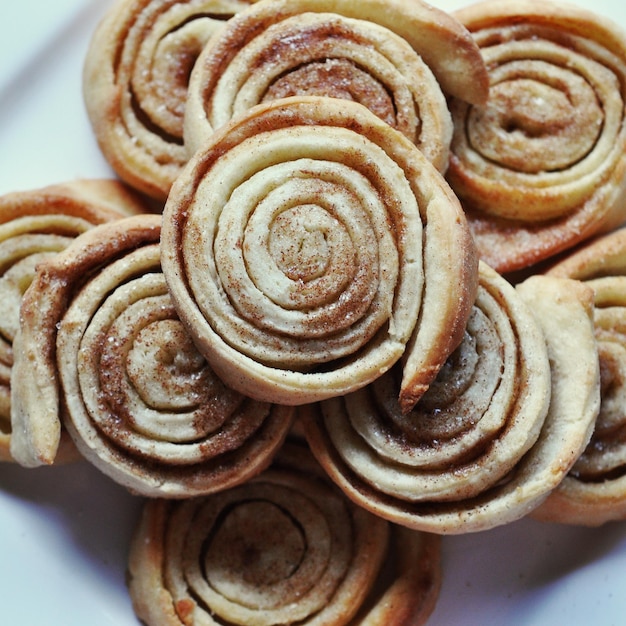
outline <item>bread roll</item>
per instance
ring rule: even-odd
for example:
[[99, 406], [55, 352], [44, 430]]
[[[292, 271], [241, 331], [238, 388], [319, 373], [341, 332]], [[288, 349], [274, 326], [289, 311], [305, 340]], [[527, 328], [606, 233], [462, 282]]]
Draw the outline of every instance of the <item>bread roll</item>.
[[[447, 167], [452, 121], [438, 76], [458, 93], [484, 99], [479, 90], [486, 85], [486, 72], [479, 53], [468, 33], [447, 14], [417, 1], [396, 0], [382, 3], [377, 0], [363, 0], [359, 3], [312, 0], [264, 0], [241, 12], [207, 43], [192, 71], [185, 117], [185, 144], [192, 153], [202, 145], [214, 130], [259, 102], [295, 95], [330, 96], [359, 102], [414, 141], [432, 163], [443, 172]], [[456, 62], [466, 63], [467, 75], [451, 77]], [[440, 54], [434, 55], [428, 45], [438, 46]]]
[[546, 521], [598, 527], [608, 521], [626, 519], [626, 438], [624, 434], [626, 423], [624, 411], [626, 388], [626, 343], [624, 332], [626, 317], [626, 230], [621, 229], [610, 234], [599, 237], [587, 243], [551, 267], [547, 274], [559, 277], [564, 276], [580, 281], [593, 291], [595, 305], [594, 326], [598, 343], [601, 378], [601, 405], [590, 443], [560, 486], [534, 514], [536, 518]]
[[311, 449], [329, 474], [352, 499], [377, 515], [414, 529], [443, 534], [459, 534], [490, 529], [522, 518], [539, 505], [566, 475], [587, 443], [599, 406], [599, 373], [597, 348], [593, 332], [591, 292], [577, 282], [535, 277], [515, 288], [482, 262], [478, 296], [462, 343], [411, 413], [403, 414], [395, 400], [397, 383], [392, 371], [364, 389], [347, 396], [301, 407], [299, 412]]
[[[13, 430], [11, 424], [12, 371], [15, 359], [22, 357], [13, 345], [19, 329], [20, 310], [23, 294], [32, 280], [37, 265], [67, 247], [78, 235], [99, 224], [146, 210], [142, 200], [121, 183], [107, 179], [86, 179], [65, 182], [35, 189], [6, 193], [0, 199], [0, 336], [0, 459], [10, 461], [21, 458], [22, 434], [20, 429]], [[76, 457], [72, 446], [63, 438], [63, 445], [57, 461], [70, 460]]]
[[141, 215], [106, 224], [87, 233], [49, 263], [41, 266], [24, 300], [20, 349], [25, 356], [14, 391], [20, 396], [25, 420], [35, 442], [40, 428], [60, 421], [84, 457], [109, 476], [133, 492], [151, 497], [187, 497], [214, 492], [244, 481], [265, 468], [290, 429], [293, 409], [252, 401], [224, 385], [200, 355], [175, 312], [160, 267], [160, 215]]
[[162, 204], [174, 179], [187, 159], [183, 141], [183, 120], [189, 74], [197, 56], [208, 39], [229, 17], [250, 4], [249, 0], [116, 0], [111, 5], [92, 36], [84, 62], [83, 79], [83, 96], [93, 131], [103, 155], [121, 178]]
[[255, 624], [264, 625], [294, 624], [328, 626], [364, 624], [371, 626], [418, 626], [425, 623], [435, 605], [440, 587], [440, 544], [437, 537], [396, 527], [351, 504], [326, 478], [305, 447], [286, 445], [270, 468], [244, 485], [210, 496], [179, 501], [151, 500], [146, 503], [132, 543], [129, 561], [129, 588], [136, 614], [148, 626], [177, 626], [190, 623], [213, 625]]
[[612, 229], [626, 220], [626, 130], [625, 118], [626, 80], [626, 36], [614, 22], [569, 3], [537, 0], [504, 3], [497, 0], [488, 0], [470, 5], [453, 13], [472, 33], [483, 54], [491, 80], [489, 99], [485, 106], [472, 106], [458, 100], [451, 104], [455, 128], [448, 179], [465, 208], [482, 259], [502, 273], [529, 268], [597, 234]]
[[413, 404], [459, 341], [476, 291], [477, 262], [473, 243], [459, 203], [440, 174], [408, 139], [358, 103], [314, 96], [285, 98], [254, 107], [213, 134], [206, 146], [195, 154], [173, 187], [163, 214], [162, 268], [179, 314], [215, 371], [241, 392], [265, 401], [295, 405], [342, 394], [369, 383], [400, 359], [404, 360], [403, 404]]

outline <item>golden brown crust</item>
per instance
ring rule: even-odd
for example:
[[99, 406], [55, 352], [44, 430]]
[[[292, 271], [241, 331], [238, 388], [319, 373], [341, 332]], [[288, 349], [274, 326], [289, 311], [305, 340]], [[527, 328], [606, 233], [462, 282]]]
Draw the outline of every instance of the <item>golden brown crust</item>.
[[624, 399], [626, 391], [626, 343], [623, 338], [626, 300], [626, 275], [586, 280], [584, 284], [593, 290], [596, 311], [594, 315], [601, 376], [601, 404], [588, 445], [579, 456], [567, 476], [551, 496], [534, 514], [538, 520], [597, 527], [609, 521], [626, 519], [626, 447], [624, 409]]
[[[461, 208], [442, 177], [412, 143], [360, 104], [331, 98], [295, 97], [258, 105], [216, 132], [202, 151], [198, 151], [172, 189], [164, 213], [162, 263], [173, 299], [197, 344], [219, 375], [239, 390], [259, 399], [293, 405], [340, 394], [368, 383], [404, 355], [410, 341], [422, 350], [415, 360], [407, 359], [408, 388], [421, 373], [433, 377], [452, 348], [449, 329], [462, 327], [475, 294], [476, 253]], [[446, 293], [445, 299], [435, 301], [437, 293]]]
[[392, 525], [391, 549], [398, 573], [385, 592], [380, 595], [375, 605], [362, 619], [358, 615], [355, 624], [372, 624], [372, 626], [384, 626], [391, 624], [402, 626], [418, 626], [426, 624], [438, 601], [441, 584], [441, 541], [438, 535], [417, 532], [399, 525]]
[[[160, 625], [177, 626], [197, 619], [207, 624], [264, 623], [292, 623], [329, 626], [365, 624], [372, 626], [416, 626], [425, 622], [435, 606], [441, 581], [440, 543], [437, 537], [390, 525], [351, 504], [326, 478], [305, 447], [287, 443], [270, 468], [246, 484], [209, 497], [178, 502], [155, 500], [147, 502], [133, 538], [129, 560], [129, 587], [135, 612], [149, 626]], [[195, 566], [198, 547], [203, 550], [202, 576]]]
[[[146, 211], [142, 200], [121, 183], [108, 179], [86, 179], [65, 182], [36, 189], [8, 193], [0, 198], [0, 255], [2, 271], [0, 278], [0, 323], [2, 339], [0, 346], [0, 456], [1, 460], [14, 460], [10, 449], [12, 436], [11, 415], [11, 378], [14, 359], [14, 341], [19, 325], [19, 313], [23, 293], [31, 281], [37, 264], [61, 251], [77, 236], [97, 224], [122, 218], [126, 215]], [[67, 452], [60, 455], [59, 460], [71, 460], [76, 456], [68, 444]]]
[[484, 65], [473, 41], [466, 28], [452, 15], [420, 0], [373, 0], [363, 3], [356, 4], [348, 0], [314, 0], [320, 10], [333, 10], [349, 16], [359, 17], [377, 22], [406, 39], [433, 70], [445, 93], [476, 104], [484, 103], [488, 95], [489, 82]]
[[[80, 452], [102, 471], [132, 491], [148, 496], [183, 497], [209, 493], [243, 481], [263, 470], [286, 435], [291, 423], [292, 409], [254, 402], [227, 388], [199, 354], [174, 311], [160, 267], [160, 215], [140, 215], [119, 220], [88, 231], [50, 262], [40, 266], [36, 277], [24, 299], [20, 349], [24, 356], [19, 372], [26, 382], [15, 387], [24, 413], [23, 424], [29, 429], [35, 450], [39, 432], [64, 425]], [[54, 455], [54, 449], [43, 449], [38, 456]]]
[[[403, 373], [399, 398], [402, 411], [407, 412], [413, 408], [436, 376], [446, 359], [462, 341], [467, 321], [474, 305], [479, 283], [479, 264], [478, 253], [464, 216], [456, 212], [458, 201], [450, 189], [444, 188], [442, 198], [431, 197], [428, 202], [421, 206], [428, 233], [424, 242], [425, 285], [418, 330], [412, 336], [403, 359]], [[439, 318], [445, 323], [431, 323]]]
[[[100, 212], [107, 211], [111, 212], [111, 220], [119, 218], [120, 214], [126, 216], [160, 211], [151, 201], [128, 185], [118, 180], [106, 178], [91, 178], [89, 179], [78, 179], [62, 183], [51, 185], [45, 188], [54, 197], [57, 193], [83, 207], [82, 211], [87, 212], [89, 207], [93, 207], [93, 212]], [[103, 220], [93, 220], [97, 223]]]
[[473, 107], [455, 100], [451, 105], [455, 127], [448, 179], [464, 204], [482, 258], [500, 272], [511, 272], [542, 262], [592, 236], [607, 231], [624, 222], [626, 209], [623, 198], [626, 181], [624, 105], [626, 98], [626, 48], [622, 31], [607, 19], [567, 3], [530, 1], [507, 3], [486, 0], [454, 13], [471, 31], [482, 52], [491, 79], [490, 96], [485, 107]]
[[118, 0], [110, 8], [93, 34], [85, 60], [83, 75], [83, 95], [93, 130], [104, 156], [122, 179], [135, 188], [160, 201], [165, 200], [169, 188], [187, 159], [181, 135], [188, 76], [195, 59], [208, 38], [229, 17], [250, 4], [248, 0], [187, 0], [183, 2], [147, 0]]
[[36, 189], [13, 191], [2, 196], [1, 224], [26, 214], [31, 215], [63, 214], [95, 224], [113, 220], [125, 216], [147, 212], [146, 200], [124, 184], [114, 179], [98, 178], [94, 179], [78, 179], [49, 185]]
[[[393, 385], [385, 375], [368, 390], [298, 409], [310, 446], [320, 463], [349, 497], [370, 511], [408, 527], [443, 534], [456, 534], [489, 529], [523, 517], [540, 504], [565, 476], [587, 443], [599, 402], [599, 377], [596, 345], [592, 330], [590, 292], [578, 283], [542, 277], [530, 279], [516, 290], [483, 264], [474, 317], [470, 320], [464, 342], [411, 414], [402, 415], [394, 401]], [[574, 340], [577, 357], [574, 363], [567, 348]], [[577, 329], [573, 339], [568, 334], [572, 328]]]
[[469, 4], [453, 12], [453, 16], [459, 20], [472, 33], [489, 27], [506, 25], [530, 18], [539, 25], [563, 28], [574, 34], [588, 37], [599, 42], [608, 49], [619, 56], [624, 54], [625, 45], [619, 29], [615, 30], [615, 22], [606, 17], [571, 3], [554, 0], [547, 2], [540, 0], [519, 0], [514, 3], [497, 3], [493, 0], [480, 0]]

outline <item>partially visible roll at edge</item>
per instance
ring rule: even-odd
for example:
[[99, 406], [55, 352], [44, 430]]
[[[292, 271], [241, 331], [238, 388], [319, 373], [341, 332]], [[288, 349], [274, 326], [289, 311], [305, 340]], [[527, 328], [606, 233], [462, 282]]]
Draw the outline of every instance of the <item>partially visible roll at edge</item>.
[[612, 521], [626, 519], [626, 442], [624, 436], [624, 395], [626, 391], [626, 345], [623, 332], [626, 319], [626, 229], [621, 229], [608, 234], [594, 238], [561, 259], [547, 270], [548, 276], [567, 277], [580, 282], [592, 290], [596, 309], [595, 320], [595, 331], [598, 343], [602, 385], [600, 409], [588, 447], [570, 473], [544, 503], [533, 513], [533, 517], [542, 521], [594, 527]]
[[[133, 537], [129, 559], [129, 587], [135, 613], [149, 626], [181, 626], [194, 616], [208, 624], [251, 623], [252, 615], [257, 615], [255, 623], [266, 624], [286, 623], [273, 616], [279, 613], [300, 614], [297, 623], [309, 626], [332, 626], [364, 624], [371, 626], [418, 626], [426, 623], [437, 603], [441, 582], [440, 539], [436, 535], [421, 533], [388, 523], [351, 504], [330, 482], [304, 445], [288, 441], [267, 471], [240, 488], [218, 495], [178, 502], [161, 500], [147, 500]], [[178, 567], [197, 561], [191, 550], [204, 538], [205, 551], [212, 554], [210, 537], [237, 510], [245, 511], [246, 502], [255, 502], [274, 510], [294, 489], [292, 502], [302, 500], [300, 507], [289, 510], [283, 503], [279, 518], [284, 525], [280, 540], [274, 545], [272, 536], [262, 532], [264, 526], [259, 516], [236, 528], [232, 543], [234, 563], [240, 550], [247, 551], [251, 573], [238, 583], [242, 571], [214, 573], [209, 558], [203, 560], [208, 580], [198, 581]], [[348, 567], [337, 586], [322, 590], [313, 572], [304, 592], [288, 606], [273, 591], [287, 582], [270, 565], [275, 562], [288, 567], [293, 584], [302, 579], [311, 559], [336, 557], [347, 553], [353, 553], [342, 567]], [[323, 526], [316, 531], [336, 537], [330, 547], [335, 554], [325, 553], [324, 542], [305, 545], [300, 555], [294, 542], [292, 554], [287, 547], [286, 538], [292, 528], [307, 535], [311, 533], [313, 520], [306, 515], [309, 505], [319, 512], [315, 517]], [[250, 602], [243, 608], [235, 594], [237, 587], [249, 590], [258, 582], [254, 604], [270, 603], [258, 614]], [[202, 509], [220, 506], [218, 497], [230, 502], [227, 512], [217, 518], [214, 527], [202, 519]], [[224, 602], [214, 586], [220, 580], [232, 577], [230, 601]], [[319, 591], [329, 597], [310, 612], [300, 607], [311, 603], [311, 594]], [[263, 581], [275, 581], [267, 588], [268, 596], [264, 600]], [[245, 612], [236, 618], [229, 619], [228, 610]], [[190, 522], [172, 527], [176, 519]], [[212, 615], [219, 605], [219, 618]], [[190, 514], [181, 516], [183, 506]], [[172, 532], [179, 538], [172, 542]], [[278, 498], [273, 505], [272, 493]], [[340, 522], [341, 529], [333, 527]]]
[[[19, 334], [20, 312], [23, 294], [33, 278], [37, 264], [63, 250], [77, 236], [96, 225], [148, 211], [148, 207], [143, 198], [129, 187], [114, 179], [96, 178], [71, 180], [38, 188], [10, 192], [0, 197], [0, 255], [2, 270], [0, 281], [0, 323], [2, 339], [0, 348], [0, 460], [15, 461], [14, 452], [22, 438], [20, 426], [11, 426], [12, 400], [12, 371], [15, 359], [19, 362], [22, 357], [18, 348], [14, 349], [15, 338]], [[68, 438], [64, 437], [61, 442], [62, 448], [55, 462], [74, 460], [78, 455]]]
[[454, 15], [471, 31], [481, 50], [491, 76], [490, 97], [484, 106], [476, 107], [457, 101], [451, 103], [455, 128], [447, 177], [464, 206], [482, 259], [503, 274], [533, 267], [595, 235], [609, 231], [626, 221], [626, 131], [625, 116], [626, 86], [626, 50], [624, 33], [611, 20], [566, 2], [531, 0], [513, 3], [485, 0], [456, 11]]

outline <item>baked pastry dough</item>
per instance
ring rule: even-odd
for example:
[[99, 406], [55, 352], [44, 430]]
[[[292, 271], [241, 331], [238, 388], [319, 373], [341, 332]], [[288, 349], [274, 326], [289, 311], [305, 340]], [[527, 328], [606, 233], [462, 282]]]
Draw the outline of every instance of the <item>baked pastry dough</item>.
[[626, 342], [624, 331], [626, 320], [626, 230], [622, 229], [591, 241], [553, 266], [547, 273], [556, 276], [568, 276], [581, 281], [593, 290], [595, 305], [595, 327], [598, 344], [602, 385], [601, 406], [590, 443], [561, 485], [533, 515], [546, 521], [592, 526], [597, 526], [616, 519], [626, 519], [626, 415]]
[[[446, 13], [426, 6], [420, 0], [383, 2], [372, 0], [330, 2], [326, 0], [264, 0], [242, 11], [209, 41], [198, 58], [190, 77], [185, 119], [185, 144], [192, 153], [201, 146], [215, 129], [259, 102], [295, 95], [331, 96], [360, 102], [411, 139], [442, 172], [447, 168], [452, 121], [438, 76], [457, 93], [483, 101], [486, 97], [486, 72], [479, 52], [468, 33]], [[456, 62], [464, 64], [467, 72], [464, 76], [451, 75]], [[437, 46], [440, 55], [433, 55], [428, 45]]]
[[411, 413], [402, 414], [395, 399], [397, 382], [391, 371], [366, 388], [349, 395], [302, 407], [298, 409], [311, 449], [332, 478], [353, 500], [380, 516], [415, 529], [444, 534], [455, 534], [484, 530], [519, 519], [538, 506], [559, 483], [587, 444], [599, 404], [599, 373], [596, 342], [593, 334], [591, 292], [577, 281], [533, 277], [515, 288], [482, 262], [478, 295], [464, 340]]
[[183, 145], [183, 119], [189, 74], [197, 56], [209, 37], [232, 15], [251, 3], [247, 0], [115, 0], [93, 34], [84, 63], [83, 82], [84, 100], [94, 133], [103, 154], [118, 175], [134, 187], [160, 201], [165, 199], [172, 183], [186, 159], [186, 151]]
[[[0, 460], [9, 461], [14, 459], [11, 450], [11, 376], [14, 360], [14, 341], [19, 325], [19, 314], [23, 293], [31, 282], [37, 264], [61, 251], [77, 236], [95, 225], [145, 210], [140, 200], [120, 183], [112, 180], [93, 179], [89, 180], [80, 180], [29, 190], [8, 193], [0, 197], [0, 426]], [[65, 446], [60, 458], [72, 458], [71, 448]], [[21, 438], [18, 430], [15, 439]]]
[[132, 541], [129, 563], [129, 588], [136, 614], [148, 626], [181, 626], [185, 624], [227, 625], [242, 624], [276, 625], [291, 624], [330, 626], [365, 624], [372, 626], [417, 626], [425, 623], [436, 603], [440, 582], [439, 539], [435, 536], [396, 527], [354, 505], [328, 481], [304, 447], [289, 443], [279, 454], [272, 467], [245, 484], [217, 494], [183, 501], [148, 500]]
[[495, 269], [504, 273], [532, 266], [570, 248], [589, 237], [611, 229], [626, 220], [626, 129], [625, 117], [626, 83], [626, 36], [612, 21], [568, 3], [537, 0], [510, 2], [489, 0], [469, 5], [453, 14], [471, 31], [482, 52], [491, 79], [490, 96], [486, 106], [475, 107], [457, 100], [451, 104], [455, 128], [448, 178], [466, 210], [482, 258]]
[[[175, 313], [160, 267], [160, 215], [142, 215], [106, 224], [86, 233], [46, 265], [41, 266], [23, 301], [20, 350], [25, 355], [14, 390], [21, 398], [20, 405], [36, 442], [39, 426], [61, 421], [81, 453], [99, 469], [134, 492], [148, 496], [183, 497], [211, 493], [246, 480], [266, 466], [288, 432], [294, 410], [253, 401], [227, 388], [203, 360]], [[51, 457], [55, 450], [43, 450]], [[55, 403], [56, 385], [60, 395]]]
[[488, 79], [479, 51], [467, 32], [447, 14], [417, 1], [395, 0], [388, 2], [365, 0], [356, 4], [348, 1], [332, 2], [325, 0], [263, 0], [239, 14], [216, 36], [211, 39], [199, 57], [191, 76], [185, 119], [185, 145], [193, 152], [222, 124], [259, 102], [295, 95], [331, 96], [360, 102], [415, 142], [441, 172], [447, 167], [452, 124], [442, 88], [447, 89], [476, 103], [486, 100]]
[[162, 265], [175, 305], [199, 347], [219, 376], [244, 394], [266, 401], [294, 405], [342, 394], [369, 383], [403, 356], [402, 405], [411, 407], [460, 340], [476, 291], [477, 263], [475, 249], [459, 203], [440, 174], [408, 139], [358, 103], [314, 96], [285, 98], [254, 107], [213, 134], [208, 144], [195, 154], [173, 187], [163, 213]]

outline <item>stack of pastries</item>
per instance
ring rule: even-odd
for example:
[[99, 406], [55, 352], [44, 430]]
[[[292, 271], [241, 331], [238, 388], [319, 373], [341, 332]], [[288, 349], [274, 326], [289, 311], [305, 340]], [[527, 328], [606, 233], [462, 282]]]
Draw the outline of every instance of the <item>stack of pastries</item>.
[[600, 16], [559, 1], [481, 1], [451, 15], [417, 0], [115, 0], [91, 40], [83, 75], [84, 97], [95, 139], [120, 180], [76, 182], [0, 197], [3, 321], [0, 458], [29, 467], [86, 460], [146, 502], [129, 557], [129, 588], [137, 615], [146, 625], [221, 624], [425, 624], [436, 603], [441, 577], [440, 536], [481, 531], [529, 516], [553, 522], [594, 526], [626, 517], [626, 345], [621, 315], [626, 302], [626, 166], [626, 35]]

